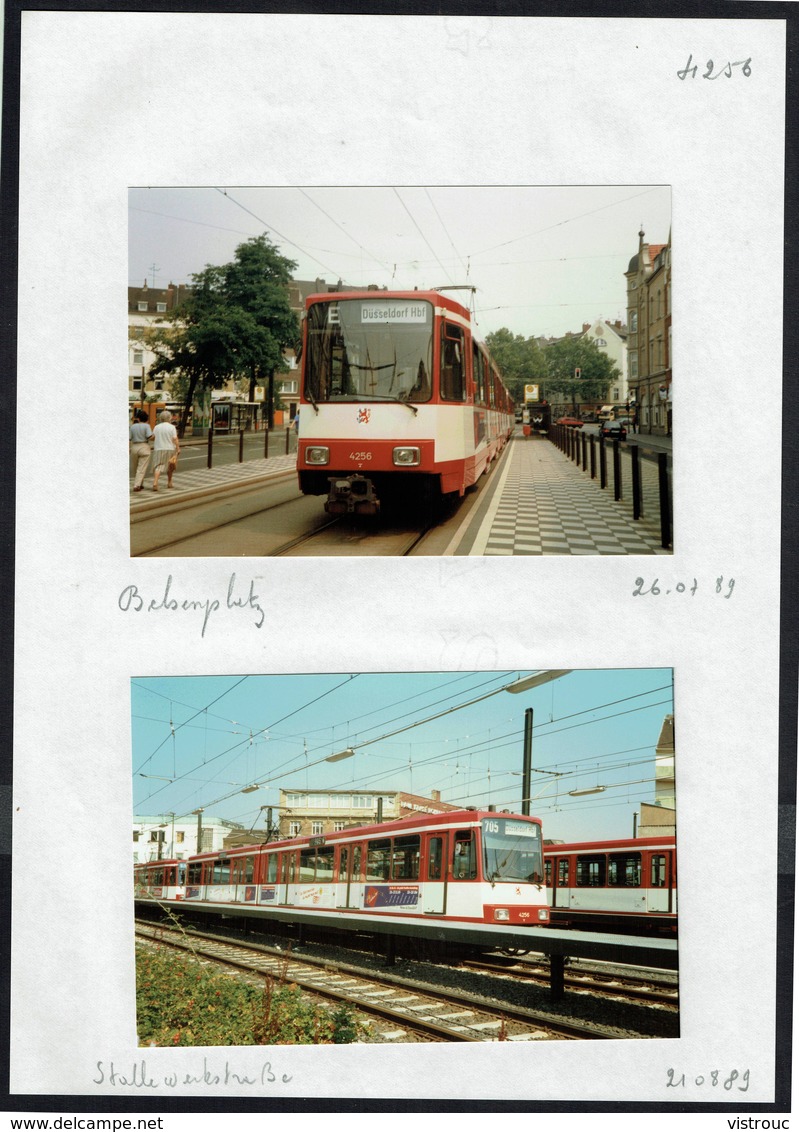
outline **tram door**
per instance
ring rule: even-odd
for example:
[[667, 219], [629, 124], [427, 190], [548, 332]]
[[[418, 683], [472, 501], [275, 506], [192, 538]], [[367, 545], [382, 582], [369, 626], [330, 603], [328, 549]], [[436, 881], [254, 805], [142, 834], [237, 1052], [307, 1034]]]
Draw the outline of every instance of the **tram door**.
[[570, 903], [569, 898], [569, 865], [570, 861], [568, 857], [557, 857], [554, 863], [553, 874], [553, 897], [552, 902], [554, 908], [568, 908]]
[[343, 845], [340, 850], [339, 867], [337, 877], [336, 900], [336, 908], [361, 908], [362, 883], [360, 879], [361, 873], [361, 847]]
[[650, 857], [649, 882], [646, 889], [647, 897], [647, 912], [667, 912], [672, 911], [672, 879], [671, 870], [672, 862], [670, 854], [657, 852], [653, 852]]
[[446, 891], [447, 887], [446, 874], [448, 855], [448, 834], [430, 834], [427, 839], [427, 846], [424, 883], [423, 912], [434, 914], [443, 914], [446, 909]]
[[291, 903], [290, 894], [290, 889], [295, 880], [296, 870], [296, 852], [293, 851], [282, 854], [279, 890], [279, 903], [285, 905]]

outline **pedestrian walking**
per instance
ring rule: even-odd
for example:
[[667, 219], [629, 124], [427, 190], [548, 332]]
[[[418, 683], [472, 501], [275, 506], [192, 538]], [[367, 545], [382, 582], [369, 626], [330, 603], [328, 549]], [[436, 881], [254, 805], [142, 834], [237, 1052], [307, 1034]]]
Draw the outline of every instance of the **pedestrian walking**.
[[151, 456], [150, 440], [153, 436], [153, 431], [150, 426], [147, 412], [141, 409], [136, 411], [134, 423], [130, 427], [130, 449], [137, 462], [135, 472], [133, 492], [141, 492]]
[[169, 489], [173, 487], [173, 475], [180, 449], [177, 430], [172, 422], [172, 414], [166, 409], [159, 415], [159, 421], [154, 430], [154, 444], [153, 491], [158, 491], [158, 484], [161, 473], [166, 470]]

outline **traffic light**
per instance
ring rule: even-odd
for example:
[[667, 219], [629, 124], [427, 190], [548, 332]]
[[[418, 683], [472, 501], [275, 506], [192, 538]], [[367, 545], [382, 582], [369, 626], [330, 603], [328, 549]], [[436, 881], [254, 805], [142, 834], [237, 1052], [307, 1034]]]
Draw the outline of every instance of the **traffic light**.
[[576, 367], [574, 372], [575, 376], [575, 379], [580, 379], [581, 377], [581, 369], [580, 367]]

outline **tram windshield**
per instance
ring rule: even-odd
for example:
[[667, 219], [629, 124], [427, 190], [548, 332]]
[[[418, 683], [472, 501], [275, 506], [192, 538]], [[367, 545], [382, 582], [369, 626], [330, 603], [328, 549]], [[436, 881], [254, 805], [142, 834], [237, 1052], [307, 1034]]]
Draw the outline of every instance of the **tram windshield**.
[[341, 401], [395, 400], [408, 403], [429, 401], [432, 392], [433, 310], [431, 302], [423, 300], [384, 298], [377, 293], [374, 297], [315, 303], [308, 309], [307, 348], [305, 360], [305, 394], [312, 402]]
[[482, 824], [485, 877], [490, 881], [523, 881], [541, 884], [543, 879], [543, 858], [540, 828], [536, 823], [498, 816], [483, 819]]

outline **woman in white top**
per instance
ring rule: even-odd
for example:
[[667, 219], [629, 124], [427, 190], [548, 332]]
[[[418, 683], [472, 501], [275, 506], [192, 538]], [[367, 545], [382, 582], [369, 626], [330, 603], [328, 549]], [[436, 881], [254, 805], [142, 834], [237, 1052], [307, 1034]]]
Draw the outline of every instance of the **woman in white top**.
[[175, 465], [169, 463], [174, 457], [175, 463], [179, 452], [179, 442], [177, 430], [172, 423], [172, 414], [166, 410], [159, 415], [159, 423], [155, 426], [153, 455], [154, 459], [153, 472], [153, 491], [157, 491], [160, 473], [166, 468], [169, 488], [173, 487], [172, 479]]

